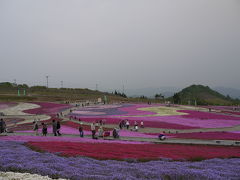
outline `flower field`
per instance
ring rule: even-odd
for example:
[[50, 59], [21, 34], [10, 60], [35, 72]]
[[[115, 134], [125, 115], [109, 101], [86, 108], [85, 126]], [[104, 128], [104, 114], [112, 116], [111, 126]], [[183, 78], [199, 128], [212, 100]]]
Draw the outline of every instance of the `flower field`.
[[215, 140], [240, 140], [240, 135], [239, 133], [225, 132], [205, 132], [201, 133], [183, 133], [174, 135], [174, 138], [179, 138], [194, 139], [198, 139]]
[[188, 115], [183, 115], [183, 117], [190, 118], [196, 118], [205, 120], [206, 119], [215, 119], [230, 120], [240, 120], [240, 117], [230, 116], [229, 115], [215, 114], [207, 112], [194, 111], [190, 110], [178, 110], [181, 112], [188, 113]]
[[[32, 176], [41, 179], [58, 178], [62, 178], [74, 180], [83, 179], [177, 179], [237, 179], [240, 175], [240, 146], [223, 146], [172, 144], [165, 144], [163, 140], [159, 145], [158, 136], [160, 132], [167, 131], [173, 129], [181, 131], [194, 129], [195, 131], [201, 128], [217, 128], [234, 127], [234, 131], [224, 132], [195, 132], [171, 134], [165, 134], [167, 139], [176, 141], [197, 139], [200, 140], [240, 140], [240, 134], [236, 127], [240, 124], [240, 116], [213, 112], [207, 112], [206, 108], [200, 108], [196, 111], [194, 107], [183, 106], [165, 107], [164, 105], [156, 104], [151, 105], [141, 104], [124, 104], [91, 106], [77, 109], [68, 115], [67, 118], [57, 119], [56, 114], [64, 110], [73, 107], [70, 105], [51, 103], [23, 103], [15, 110], [23, 110], [23, 113], [47, 115], [52, 118], [43, 121], [48, 125], [48, 133], [46, 137], [42, 136], [36, 136], [33, 130], [33, 123], [29, 121], [18, 124], [24, 120], [20, 118], [5, 118], [8, 128], [16, 133], [5, 136], [0, 135], [0, 172], [10, 171], [10, 174], [14, 172], [22, 172], [16, 176], [32, 177], [25, 173], [37, 174]], [[119, 122], [124, 119], [128, 119], [130, 123], [130, 128], [134, 127], [134, 122], [144, 122], [144, 128], [140, 128], [138, 132], [128, 130], [125, 128], [119, 131], [120, 139], [106, 138], [91, 139], [91, 127], [86, 123], [97, 122], [103, 119], [108, 128], [104, 127], [104, 131], [110, 131], [112, 136], [113, 127], [118, 127]], [[63, 136], [53, 136], [52, 127], [52, 119], [61, 120], [61, 127], [60, 131]], [[78, 129], [79, 125], [78, 120], [83, 121], [84, 138], [80, 137]], [[14, 106], [2, 107], [6, 111]], [[25, 110], [28, 105], [35, 108]], [[41, 124], [39, 127], [39, 133], [41, 133]]]
[[75, 111], [69, 116], [75, 117], [87, 122], [94, 122], [101, 119], [106, 119], [107, 123], [113, 124], [117, 124], [123, 119], [128, 119], [131, 126], [136, 120], [139, 124], [142, 120], [146, 126], [155, 128], [174, 129], [187, 129], [210, 128], [217, 128], [230, 127], [240, 125], [240, 117], [228, 115], [213, 113], [206, 112], [206, 109], [200, 108], [201, 111], [197, 110], [193, 110], [194, 108], [184, 106], [170, 107], [166, 107], [162, 105], [157, 104], [153, 105], [139, 104], [125, 104], [123, 105], [115, 105], [109, 106], [109, 105], [97, 107], [87, 107]]
[[64, 178], [73, 180], [86, 179], [117, 179], [121, 180], [130, 179], [176, 179], [180, 178], [185, 179], [194, 179], [198, 180], [205, 179], [209, 180], [216, 179], [238, 179], [240, 174], [240, 158], [226, 159], [213, 159], [196, 162], [191, 162], [185, 161], [181, 162], [177, 161], [162, 160], [145, 162], [144, 163], [131, 161], [131, 163], [124, 161], [118, 161], [110, 160], [102, 161], [90, 158], [82, 157], [72, 157], [68, 158], [59, 156], [51, 153], [42, 153], [33, 151], [27, 147], [26, 147], [20, 142], [0, 142], [0, 171], [12, 171], [25, 172], [42, 175], [43, 176], [48, 176], [52, 178]]
[[193, 145], [157, 144], [124, 144], [112, 143], [111, 145], [103, 143], [99, 143], [95, 144], [91, 143], [62, 142], [30, 142], [26, 144], [48, 152], [59, 153], [64, 156], [83, 156], [90, 157], [98, 159], [117, 159], [121, 160], [126, 159], [151, 159], [168, 158], [176, 160], [185, 159], [193, 159], [196, 157], [200, 157], [203, 159], [207, 159], [221, 157], [225, 158], [232, 157], [240, 157], [240, 147], [225, 147], [197, 145]]

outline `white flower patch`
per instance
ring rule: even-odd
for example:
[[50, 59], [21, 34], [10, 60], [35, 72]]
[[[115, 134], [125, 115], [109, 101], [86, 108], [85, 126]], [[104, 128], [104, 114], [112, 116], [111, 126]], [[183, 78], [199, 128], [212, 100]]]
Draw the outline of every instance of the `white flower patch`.
[[40, 106], [35, 104], [29, 103], [19, 103], [19, 104], [13, 107], [10, 107], [1, 111], [2, 112], [6, 115], [30, 115], [27, 113], [25, 113], [22, 111], [32, 109], [39, 108]]
[[[52, 178], [50, 178], [47, 176], [42, 176], [37, 174], [23, 173], [6, 172], [0, 172], [0, 180], [52, 180]], [[63, 179], [58, 179], [61, 180], [65, 180]]]

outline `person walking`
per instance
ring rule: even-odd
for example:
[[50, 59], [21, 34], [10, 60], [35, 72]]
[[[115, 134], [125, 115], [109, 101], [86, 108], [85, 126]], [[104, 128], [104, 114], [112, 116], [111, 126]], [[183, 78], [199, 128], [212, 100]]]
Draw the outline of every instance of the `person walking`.
[[94, 121], [91, 125], [92, 137], [92, 139], [95, 139], [96, 129]]
[[52, 127], [54, 136], [57, 136], [57, 124], [55, 120], [52, 120]]
[[100, 126], [98, 130], [98, 137], [103, 137], [104, 131], [102, 126]]
[[47, 125], [44, 123], [42, 123], [42, 132], [43, 136], [46, 136], [47, 134]]
[[58, 136], [62, 136], [61, 135], [60, 131], [61, 127], [60, 121], [57, 121], [57, 130], [56, 131]]

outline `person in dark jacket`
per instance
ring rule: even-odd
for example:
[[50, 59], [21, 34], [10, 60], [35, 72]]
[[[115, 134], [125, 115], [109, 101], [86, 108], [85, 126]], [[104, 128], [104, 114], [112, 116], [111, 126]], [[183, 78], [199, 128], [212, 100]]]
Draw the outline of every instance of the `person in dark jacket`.
[[6, 124], [4, 120], [2, 118], [0, 121], [0, 133], [2, 133], [6, 132]]
[[80, 137], [83, 137], [84, 135], [82, 123], [80, 123], [79, 129]]
[[58, 136], [62, 136], [61, 135], [60, 131], [61, 127], [60, 121], [57, 121], [57, 130], [56, 131]]
[[35, 131], [35, 135], [38, 135], [38, 129], [39, 129], [38, 125], [38, 121], [36, 120], [33, 122], [34, 124], [33, 130]]
[[42, 123], [42, 132], [43, 136], [46, 136], [47, 134], [47, 125], [44, 123]]
[[114, 128], [113, 131], [113, 137], [116, 138], [114, 139], [119, 138], [119, 136], [117, 128]]
[[2, 123], [3, 119], [0, 119], [0, 133], [2, 133], [3, 121]]
[[57, 124], [55, 120], [52, 120], [52, 124], [53, 132], [54, 136], [57, 136]]
[[95, 137], [96, 131], [96, 127], [94, 121], [91, 125], [92, 137], [92, 139], [98, 139]]

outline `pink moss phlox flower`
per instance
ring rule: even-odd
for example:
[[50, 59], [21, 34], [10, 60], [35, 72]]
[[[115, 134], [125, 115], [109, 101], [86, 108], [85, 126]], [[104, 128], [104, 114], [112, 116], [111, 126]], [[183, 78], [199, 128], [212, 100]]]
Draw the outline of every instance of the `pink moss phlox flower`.
[[208, 119], [218, 119], [233, 120], [240, 120], [240, 117], [231, 116], [227, 115], [213, 113], [205, 112], [198, 111], [188, 110], [178, 110], [178, 112], [181, 112], [188, 113], [188, 115], [182, 115], [182, 117], [191, 118], [198, 118], [203, 120]]
[[69, 108], [73, 106], [71, 105], [65, 104], [61, 104], [46, 102], [33, 102], [33, 104], [37, 104], [37, 105], [41, 106], [41, 107], [33, 109], [31, 109], [23, 111], [23, 112], [33, 114], [46, 114], [50, 115], [55, 114], [61, 111]]

